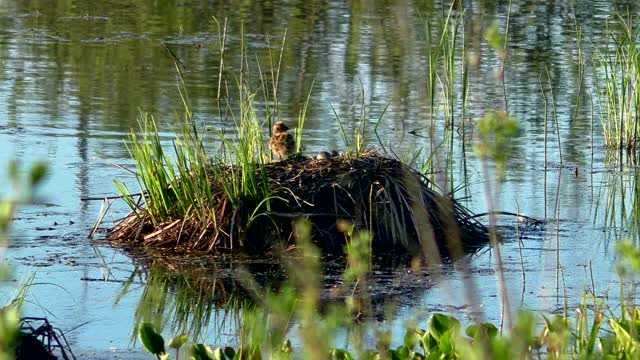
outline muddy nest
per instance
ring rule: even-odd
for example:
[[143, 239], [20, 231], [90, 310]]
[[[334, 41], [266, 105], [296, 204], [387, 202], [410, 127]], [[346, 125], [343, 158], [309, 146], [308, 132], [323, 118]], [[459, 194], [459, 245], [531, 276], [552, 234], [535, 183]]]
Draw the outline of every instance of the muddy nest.
[[108, 233], [109, 240], [131, 244], [166, 247], [181, 251], [264, 251], [274, 247], [286, 247], [295, 243], [292, 235], [293, 223], [300, 218], [309, 219], [313, 225], [313, 239], [320, 248], [328, 252], [342, 252], [346, 237], [339, 230], [338, 224], [346, 222], [353, 224], [356, 229], [367, 229], [373, 233], [372, 248], [376, 251], [429, 255], [436, 251], [445, 256], [458, 255], [481, 247], [488, 242], [488, 230], [450, 196], [437, 192], [427, 178], [397, 160], [385, 157], [375, 152], [367, 152], [356, 158], [336, 157], [322, 160], [303, 158], [290, 159], [265, 165], [258, 177], [268, 190], [269, 206], [260, 198], [229, 199], [224, 190], [224, 182], [230, 181], [230, 176], [241, 176], [238, 171], [221, 165], [211, 170], [215, 201], [210, 206], [212, 216], [208, 218], [197, 217], [175, 218], [154, 224], [146, 210], [142, 209], [118, 222]]

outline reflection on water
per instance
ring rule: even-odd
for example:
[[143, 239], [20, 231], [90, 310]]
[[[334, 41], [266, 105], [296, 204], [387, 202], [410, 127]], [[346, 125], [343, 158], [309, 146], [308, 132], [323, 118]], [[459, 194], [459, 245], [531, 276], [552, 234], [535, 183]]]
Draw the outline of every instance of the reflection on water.
[[[119, 250], [85, 239], [101, 204], [79, 199], [115, 193], [112, 177], [131, 181], [130, 175], [108, 163], [132, 166], [122, 140], [135, 124], [139, 109], [155, 113], [168, 146], [175, 120], [174, 111], [181, 109], [174, 63], [164, 44], [183, 62], [185, 80], [196, 119], [204, 128], [233, 128], [233, 124], [218, 116], [218, 75], [220, 68], [218, 27], [211, 17], [228, 18], [225, 58], [228, 80], [240, 69], [240, 31], [244, 31], [248, 52], [266, 66], [275, 55], [287, 30], [279, 80], [279, 103], [282, 120], [293, 123], [314, 83], [304, 135], [308, 152], [342, 148], [332, 106], [351, 131], [359, 125], [360, 109], [352, 106], [363, 92], [367, 120], [373, 123], [387, 109], [378, 127], [383, 144], [400, 154], [413, 147], [446, 149], [438, 163], [446, 164], [452, 190], [466, 184], [460, 195], [471, 196], [464, 203], [477, 213], [486, 211], [483, 183], [495, 180], [483, 178], [481, 165], [473, 152], [473, 136], [468, 143], [458, 133], [446, 139], [441, 125], [443, 105], [439, 103], [435, 129], [430, 129], [429, 100], [431, 96], [427, 90], [427, 28], [436, 40], [449, 4], [436, 1], [272, 1], [268, 2], [146, 1], [55, 2], [19, 0], [0, 3], [0, 170], [13, 157], [28, 163], [40, 158], [50, 161], [53, 173], [44, 192], [50, 205], [29, 207], [21, 211], [15, 224], [12, 257], [19, 265], [18, 275], [36, 272], [36, 282], [49, 284], [34, 286], [28, 311], [34, 315], [55, 315], [54, 324], [69, 332], [67, 338], [79, 349], [127, 348], [139, 298], [145, 291], [139, 280], [131, 284], [128, 295], [120, 298], [121, 284], [134, 272], [134, 263]], [[638, 14], [640, 4], [630, 1], [566, 1], [520, 1], [512, 5], [509, 21], [508, 55], [504, 75], [509, 115], [519, 120], [524, 135], [517, 140], [498, 199], [501, 209], [549, 220], [543, 229], [525, 229], [522, 245], [507, 235], [503, 253], [512, 303], [549, 312], [562, 304], [558, 285], [565, 283], [572, 305], [589, 285], [587, 268], [590, 264], [597, 292], [616, 289], [615, 277], [611, 272], [612, 250], [609, 244], [622, 237], [637, 237], [625, 227], [638, 221], [637, 167], [618, 158], [610, 159], [602, 149], [599, 119], [593, 115], [588, 90], [594, 93], [592, 62], [586, 61], [584, 72], [579, 72], [575, 20], [581, 26], [586, 60], [605, 38], [606, 20], [613, 20], [617, 12]], [[464, 1], [464, 44], [470, 56], [469, 91], [463, 123], [471, 125], [489, 111], [505, 109], [499, 57], [483, 38], [483, 32], [493, 21], [504, 30], [509, 1]], [[397, 327], [418, 310], [436, 310], [462, 314], [469, 306], [460, 295], [464, 282], [461, 274], [451, 270], [419, 296], [396, 296], [400, 306]], [[487, 251], [473, 257], [473, 275], [488, 321], [500, 319], [492, 253]], [[556, 115], [549, 113], [545, 123], [545, 106], [551, 93], [555, 95]], [[460, 97], [452, 104], [456, 126], [462, 123]], [[108, 221], [125, 215], [122, 203], [110, 211]], [[514, 218], [500, 218], [500, 223], [515, 234]], [[250, 79], [259, 79], [259, 68], [245, 68]], [[6, 191], [5, 177], [0, 175], [0, 194]], [[275, 79], [264, 68], [262, 75], [272, 83]], [[561, 263], [563, 279], [557, 278], [557, 264]], [[461, 78], [452, 85], [460, 95]], [[203, 303], [202, 314], [214, 309]], [[545, 148], [549, 164], [545, 171]], [[523, 283], [522, 268], [528, 273]]]
[[[297, 293], [304, 284], [296, 284], [294, 272], [299, 270], [296, 264], [307, 261], [304, 256], [288, 249], [284, 254], [261, 257], [189, 255], [162, 255], [159, 251], [128, 252], [137, 267], [123, 284], [119, 300], [132, 296], [138, 300], [135, 312], [135, 319], [131, 331], [132, 341], [136, 338], [138, 326], [144, 322], [150, 322], [160, 328], [165, 324], [172, 334], [185, 333], [198, 341], [210, 341], [222, 345], [240, 343], [239, 331], [245, 312], [255, 305], [262, 306], [274, 306], [266, 301], [270, 293], [293, 287]], [[373, 261], [373, 269], [368, 280], [367, 291], [362, 291], [362, 286], [346, 279], [343, 274], [347, 264], [344, 258], [325, 257], [321, 260], [323, 284], [320, 290], [321, 312], [325, 313], [332, 305], [344, 303], [346, 297], [353, 296], [357, 301], [371, 303], [371, 318], [388, 320], [395, 313], [389, 312], [389, 304], [412, 303], [419, 298], [431, 287], [434, 278], [423, 271], [415, 273], [411, 270], [409, 259], [375, 257]], [[141, 294], [129, 294], [140, 278], [143, 283]], [[452, 271], [453, 267], [450, 263], [439, 270], [444, 273]], [[353, 312], [353, 320], [360, 314]]]

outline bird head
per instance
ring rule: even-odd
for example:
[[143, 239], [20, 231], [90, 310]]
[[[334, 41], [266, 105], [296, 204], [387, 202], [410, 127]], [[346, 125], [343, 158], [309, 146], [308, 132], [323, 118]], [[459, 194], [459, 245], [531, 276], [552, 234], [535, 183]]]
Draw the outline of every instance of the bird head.
[[283, 122], [279, 121], [273, 125], [273, 133], [278, 133], [287, 131], [289, 129]]

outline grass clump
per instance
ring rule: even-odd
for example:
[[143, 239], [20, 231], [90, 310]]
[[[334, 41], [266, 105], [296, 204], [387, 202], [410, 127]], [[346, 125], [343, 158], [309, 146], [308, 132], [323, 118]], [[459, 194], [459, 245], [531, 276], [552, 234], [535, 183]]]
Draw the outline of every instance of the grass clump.
[[[179, 246], [186, 242], [185, 248], [201, 250], [242, 247], [246, 229], [258, 218], [269, 211], [272, 194], [265, 177], [261, 177], [267, 158], [262, 131], [265, 121], [260, 120], [259, 111], [256, 107], [256, 98], [261, 91], [252, 91], [244, 75], [248, 70], [248, 61], [243, 52], [240, 75], [234, 82], [235, 87], [230, 86], [226, 78], [224, 52], [226, 29], [225, 20], [220, 43], [220, 77], [218, 83], [218, 99], [220, 120], [227, 120], [235, 125], [232, 132], [216, 129], [212, 130], [220, 146], [213, 154], [207, 153], [191, 111], [180, 68], [176, 65], [180, 80], [180, 94], [184, 107], [183, 116], [177, 121], [182, 125], [172, 142], [174, 153], [166, 154], [154, 116], [142, 112], [139, 118], [141, 136], [133, 130], [129, 137], [128, 150], [136, 165], [135, 176], [140, 189], [140, 197], [137, 203], [125, 184], [116, 180], [116, 185], [132, 211], [111, 233], [113, 238], [122, 239], [126, 237], [134, 242], [141, 241], [146, 244]], [[266, 80], [262, 79], [261, 87], [266, 103], [275, 102], [275, 110], [266, 105], [265, 111], [268, 123], [277, 115], [277, 84], [273, 88], [273, 95], [268, 95]], [[230, 88], [238, 91], [237, 108], [231, 109], [231, 99], [235, 97]], [[279, 70], [272, 70], [272, 75], [278, 76]], [[299, 122], [304, 124], [304, 113]], [[214, 19], [219, 27], [221, 23]]]
[[[136, 203], [126, 185], [116, 180], [116, 185], [126, 200], [133, 212], [114, 229], [118, 237], [136, 234], [130, 240], [142, 240], [147, 243], [180, 245], [184, 240], [188, 243], [187, 247], [202, 250], [222, 246], [232, 247], [237, 244], [233, 241], [234, 235], [231, 230], [241, 233], [243, 229], [232, 226], [229, 222], [248, 227], [263, 212], [270, 209], [271, 191], [265, 179], [259, 175], [264, 171], [264, 153], [261, 149], [262, 139], [256, 119], [242, 119], [235, 137], [216, 132], [223, 144], [217, 156], [211, 157], [207, 154], [193, 122], [189, 111], [185, 111], [185, 120], [181, 131], [173, 141], [173, 155], [166, 154], [154, 118], [146, 114], [141, 115], [142, 136], [131, 132], [129, 151], [136, 164], [135, 174], [140, 190], [142, 202]], [[222, 245], [223, 237], [231, 240]]]
[[640, 130], [638, 126], [638, 113], [640, 106], [640, 51], [638, 47], [639, 30], [632, 28], [633, 20], [630, 16], [626, 21], [621, 15], [619, 21], [620, 29], [608, 37], [612, 41], [605, 44], [603, 48], [594, 53], [594, 76], [597, 92], [600, 116], [604, 138], [605, 146], [613, 148], [623, 148], [629, 151], [637, 149]]

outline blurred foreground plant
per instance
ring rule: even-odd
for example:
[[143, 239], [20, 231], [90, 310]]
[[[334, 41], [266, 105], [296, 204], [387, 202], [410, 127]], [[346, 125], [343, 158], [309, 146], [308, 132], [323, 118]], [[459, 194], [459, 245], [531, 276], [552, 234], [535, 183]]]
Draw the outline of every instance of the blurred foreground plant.
[[486, 159], [493, 160], [496, 167], [496, 172], [499, 180], [503, 180], [505, 166], [513, 149], [513, 140], [520, 135], [520, 130], [517, 121], [508, 117], [505, 112], [489, 112], [478, 122], [480, 141], [476, 147], [476, 151], [481, 158]]
[[[18, 162], [11, 161], [8, 168], [8, 174], [13, 192], [8, 198], [0, 200], [0, 281], [6, 281], [10, 275], [10, 269], [5, 259], [9, 238], [9, 226], [19, 205], [33, 202], [34, 191], [44, 178], [48, 170], [44, 163], [35, 163], [25, 176], [21, 176]], [[25, 297], [30, 281], [28, 281], [6, 305], [0, 307], [0, 360], [11, 359], [15, 358], [15, 351], [18, 339], [20, 322], [20, 309]]]

